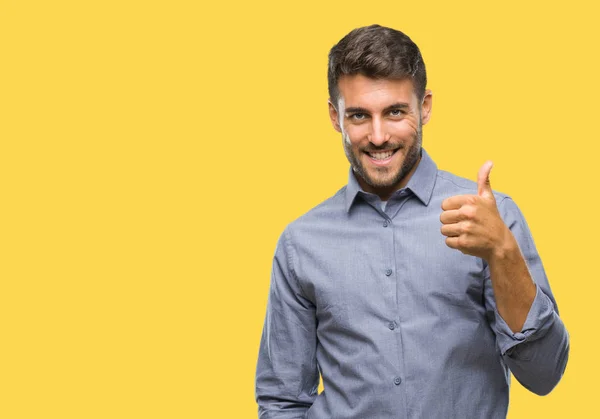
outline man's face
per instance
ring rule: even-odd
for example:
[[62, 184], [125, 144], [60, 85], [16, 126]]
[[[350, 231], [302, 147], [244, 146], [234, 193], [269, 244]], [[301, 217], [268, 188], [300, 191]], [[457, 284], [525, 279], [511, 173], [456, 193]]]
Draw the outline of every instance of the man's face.
[[426, 91], [423, 101], [419, 101], [415, 93], [411, 79], [374, 79], [361, 75], [344, 76], [338, 81], [339, 97], [337, 108], [329, 104], [330, 116], [335, 129], [342, 133], [343, 142], [345, 153], [361, 186], [365, 191], [375, 193], [385, 200], [396, 190], [405, 186], [415, 169], [420, 158], [421, 140], [421, 128], [429, 119], [432, 95], [430, 91]]

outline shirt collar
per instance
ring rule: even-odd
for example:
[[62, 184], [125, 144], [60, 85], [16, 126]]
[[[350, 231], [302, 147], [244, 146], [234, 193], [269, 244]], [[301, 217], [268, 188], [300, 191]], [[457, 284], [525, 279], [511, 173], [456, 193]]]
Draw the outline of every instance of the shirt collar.
[[[428, 205], [432, 195], [437, 175], [437, 166], [425, 150], [421, 148], [421, 159], [415, 171], [407, 184], [406, 188], [410, 190], [422, 201], [424, 205]], [[345, 193], [345, 208], [348, 213], [359, 192], [364, 192], [360, 186], [353, 172], [352, 167], [349, 168], [349, 178]]]

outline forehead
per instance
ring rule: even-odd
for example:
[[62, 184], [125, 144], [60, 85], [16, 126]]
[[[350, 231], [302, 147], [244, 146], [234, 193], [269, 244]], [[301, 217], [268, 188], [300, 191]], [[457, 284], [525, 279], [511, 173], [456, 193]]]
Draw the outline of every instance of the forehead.
[[339, 98], [338, 102], [340, 106], [345, 108], [352, 107], [358, 107], [375, 110], [384, 108], [395, 103], [405, 103], [411, 106], [416, 106], [417, 100], [412, 80], [408, 78], [398, 79], [375, 79], [359, 74], [355, 75], [343, 75], [338, 81]]

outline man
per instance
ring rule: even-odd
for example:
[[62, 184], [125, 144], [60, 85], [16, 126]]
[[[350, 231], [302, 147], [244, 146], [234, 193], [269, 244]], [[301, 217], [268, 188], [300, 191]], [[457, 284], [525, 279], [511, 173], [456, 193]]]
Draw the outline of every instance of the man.
[[[269, 297], [256, 374], [256, 394], [260, 418], [360, 419], [399, 418], [504, 418], [507, 414], [510, 372], [527, 388], [536, 394], [545, 395], [559, 382], [568, 360], [569, 340], [528, 227], [516, 204], [506, 195], [492, 191], [489, 179], [491, 161], [481, 166], [476, 183], [440, 170], [421, 146], [422, 126], [431, 118], [432, 92], [426, 89], [425, 67], [418, 47], [403, 33], [375, 25], [353, 30], [329, 52], [329, 113], [334, 128], [342, 134], [344, 150], [351, 166], [347, 186], [291, 224], [283, 232], [275, 252]], [[319, 371], [323, 379], [324, 391], [318, 394]]]

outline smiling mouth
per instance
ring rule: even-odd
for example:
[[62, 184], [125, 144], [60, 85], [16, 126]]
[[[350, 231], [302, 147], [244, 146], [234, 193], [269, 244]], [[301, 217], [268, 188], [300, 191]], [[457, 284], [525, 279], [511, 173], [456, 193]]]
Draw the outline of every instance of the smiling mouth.
[[364, 152], [372, 159], [376, 161], [383, 161], [388, 159], [399, 149], [393, 149], [395, 150], [390, 150], [378, 152]]

